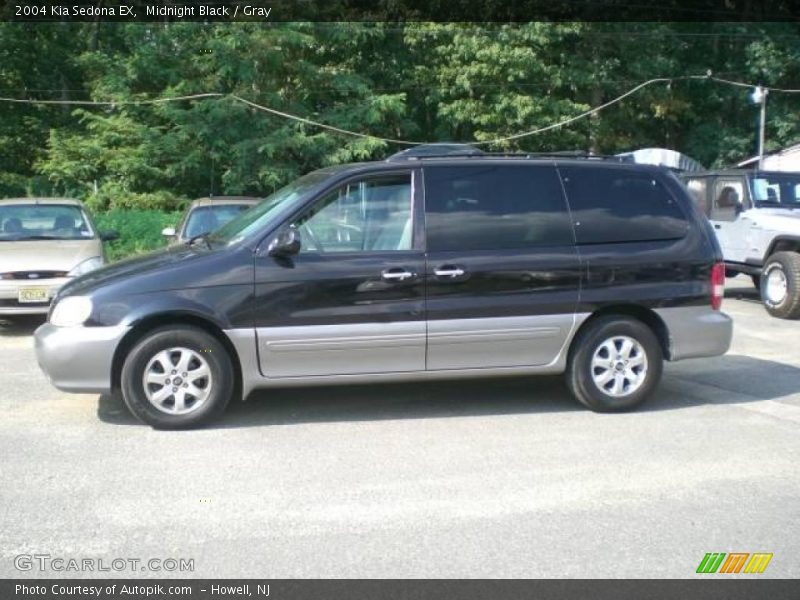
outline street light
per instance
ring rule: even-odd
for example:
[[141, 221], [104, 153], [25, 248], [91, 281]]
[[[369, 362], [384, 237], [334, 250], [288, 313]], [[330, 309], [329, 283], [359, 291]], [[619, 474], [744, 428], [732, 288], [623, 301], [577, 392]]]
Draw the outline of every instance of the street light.
[[767, 97], [769, 90], [759, 85], [754, 88], [751, 94], [751, 101], [755, 104], [760, 105], [760, 119], [758, 145], [758, 169], [762, 171], [763, 167], [765, 130], [766, 108]]

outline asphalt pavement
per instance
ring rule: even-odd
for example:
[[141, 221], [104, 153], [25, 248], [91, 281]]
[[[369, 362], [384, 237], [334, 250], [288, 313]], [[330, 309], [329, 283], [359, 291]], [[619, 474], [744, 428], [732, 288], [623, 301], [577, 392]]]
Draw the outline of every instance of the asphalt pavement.
[[[735, 318], [734, 343], [727, 356], [668, 364], [659, 392], [640, 411], [599, 416], [573, 402], [561, 377], [261, 391], [209, 429], [185, 432], [158, 432], [135, 421], [116, 397], [63, 394], [50, 386], [34, 360], [31, 333], [40, 320], [20, 319], [0, 325], [0, 577], [154, 577], [383, 578], [693, 577], [706, 552], [766, 552], [774, 555], [762, 577], [800, 577], [800, 323], [768, 317], [746, 278], [730, 279], [723, 309]], [[193, 571], [164, 571], [167, 559], [192, 561]], [[90, 561], [95, 571], [70, 570], [70, 559]]]

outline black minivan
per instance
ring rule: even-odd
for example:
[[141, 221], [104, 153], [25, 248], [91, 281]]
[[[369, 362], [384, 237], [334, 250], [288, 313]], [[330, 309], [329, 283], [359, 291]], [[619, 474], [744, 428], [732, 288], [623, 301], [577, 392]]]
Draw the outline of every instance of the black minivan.
[[73, 280], [55, 298], [47, 322], [34, 333], [39, 364], [55, 386], [64, 391], [102, 393], [119, 390], [132, 413], [156, 428], [184, 428], [206, 423], [221, 415], [229, 401], [266, 387], [566, 372], [568, 386], [579, 401], [595, 411], [622, 411], [639, 405], [658, 385], [663, 361], [725, 354], [732, 338], [732, 320], [719, 310], [724, 292], [724, 265], [713, 232], [675, 176], [663, 168], [585, 157], [477, 154], [418, 156], [402, 153], [385, 161], [328, 167], [303, 176], [211, 234], [177, 247], [114, 264]]

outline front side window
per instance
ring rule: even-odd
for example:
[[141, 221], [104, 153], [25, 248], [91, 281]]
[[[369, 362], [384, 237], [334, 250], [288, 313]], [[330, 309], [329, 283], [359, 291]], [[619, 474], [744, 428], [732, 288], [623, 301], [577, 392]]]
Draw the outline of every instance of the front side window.
[[619, 167], [595, 165], [561, 166], [560, 169], [575, 224], [576, 237], [579, 244], [593, 244], [669, 240], [682, 238], [688, 230], [688, 223], [684, 214], [677, 202], [666, 188], [652, 173]]
[[719, 221], [734, 221], [741, 210], [744, 197], [744, 187], [741, 179], [720, 179], [716, 181], [714, 188], [714, 201], [711, 212], [711, 219]]
[[64, 204], [12, 204], [10, 205], [0, 205], [0, 241], [46, 240], [51, 239], [66, 240], [89, 239], [95, 236], [85, 215], [79, 206]]
[[470, 251], [516, 249], [543, 246], [555, 246], [573, 244], [573, 239], [563, 195], [556, 171], [552, 166], [483, 164], [474, 166], [432, 167], [425, 168], [425, 191], [427, 246], [429, 251]]
[[350, 182], [325, 195], [305, 214], [292, 224], [299, 231], [302, 242], [301, 253], [382, 252], [412, 250], [412, 189], [410, 173], [367, 178]]

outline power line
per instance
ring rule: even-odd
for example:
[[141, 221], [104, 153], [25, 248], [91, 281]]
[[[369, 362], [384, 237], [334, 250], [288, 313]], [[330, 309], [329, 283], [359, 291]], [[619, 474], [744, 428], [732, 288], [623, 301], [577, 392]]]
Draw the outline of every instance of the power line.
[[107, 106], [142, 105], [146, 105], [164, 103], [185, 100], [201, 99], [215, 97], [222, 97], [226, 94], [218, 93], [202, 93], [197, 94], [154, 99], [116, 101], [95, 101], [73, 100], [41, 100], [0, 97], [0, 101], [13, 103], [30, 104], [59, 105]]
[[[315, 127], [354, 137], [370, 139], [401, 145], [415, 146], [431, 143], [426, 141], [415, 141], [390, 138], [348, 130], [258, 104], [234, 94], [212, 93], [203, 93], [190, 95], [153, 99], [118, 101], [45, 100], [24, 99], [0, 97], [1, 102], [28, 104], [94, 106], [125, 106], [148, 105], [188, 100], [199, 100], [211, 98], [227, 98], [260, 111]], [[642, 82], [620, 95], [602, 104], [576, 115], [549, 125], [509, 136], [480, 141], [466, 142], [475, 146], [490, 145], [528, 137], [565, 126], [592, 115], [620, 102], [640, 90], [655, 83], [670, 83], [678, 81], [710, 81], [738, 87], [755, 88], [754, 84], [720, 78], [709, 73], [705, 75], [693, 75], [655, 78]], [[800, 93], [800, 89], [790, 89], [760, 86], [772, 92], [793, 94]]]

